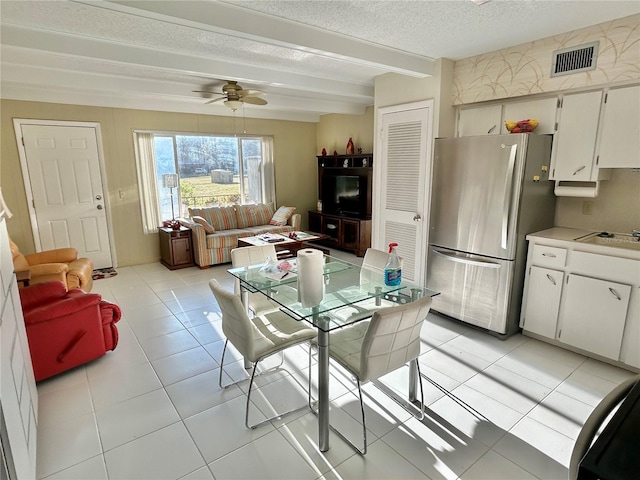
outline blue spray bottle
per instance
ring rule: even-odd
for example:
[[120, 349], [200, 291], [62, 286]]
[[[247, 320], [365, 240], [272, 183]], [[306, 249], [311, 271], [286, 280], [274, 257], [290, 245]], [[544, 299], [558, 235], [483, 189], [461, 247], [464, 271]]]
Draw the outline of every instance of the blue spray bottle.
[[384, 272], [384, 281], [387, 286], [398, 286], [401, 282], [401, 263], [396, 251], [397, 243], [389, 243], [389, 259], [385, 267]]

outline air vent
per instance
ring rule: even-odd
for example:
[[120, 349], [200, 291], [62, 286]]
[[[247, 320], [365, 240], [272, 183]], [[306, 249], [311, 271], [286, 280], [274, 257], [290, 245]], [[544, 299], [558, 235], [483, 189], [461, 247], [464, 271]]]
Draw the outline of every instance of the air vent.
[[595, 69], [599, 43], [599, 41], [574, 47], [558, 50], [553, 53], [553, 62], [551, 76], [552, 77], [577, 73]]

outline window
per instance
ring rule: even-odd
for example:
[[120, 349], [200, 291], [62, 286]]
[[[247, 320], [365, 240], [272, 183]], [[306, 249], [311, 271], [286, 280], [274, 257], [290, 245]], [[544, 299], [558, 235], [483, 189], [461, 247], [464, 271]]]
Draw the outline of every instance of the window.
[[[267, 203], [274, 200], [272, 157], [272, 139], [268, 137], [204, 135], [200, 134], [180, 134], [157, 132], [135, 132], [138, 173], [144, 228], [145, 233], [154, 233], [163, 220], [187, 216], [189, 207], [220, 206], [239, 204]], [[163, 174], [178, 174], [178, 185], [175, 189], [163, 187]]]

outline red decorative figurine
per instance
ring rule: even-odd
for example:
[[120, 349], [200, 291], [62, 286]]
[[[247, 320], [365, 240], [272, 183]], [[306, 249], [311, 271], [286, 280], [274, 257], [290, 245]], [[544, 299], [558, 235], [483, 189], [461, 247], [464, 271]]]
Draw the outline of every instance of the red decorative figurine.
[[346, 147], [346, 154], [349, 155], [353, 155], [354, 153], [354, 144], [351, 137], [350, 137]]

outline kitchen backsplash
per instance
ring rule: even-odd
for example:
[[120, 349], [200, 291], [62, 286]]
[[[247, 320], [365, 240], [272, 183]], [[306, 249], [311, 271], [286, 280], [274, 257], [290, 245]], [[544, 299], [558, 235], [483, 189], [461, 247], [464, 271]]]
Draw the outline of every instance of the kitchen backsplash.
[[[554, 36], [513, 47], [456, 61], [454, 65], [453, 78], [453, 104], [457, 105], [579, 88], [640, 80], [640, 15], [631, 16]], [[553, 60], [553, 52], [560, 49], [572, 47], [599, 40], [599, 48], [596, 69], [580, 73], [550, 78]]]
[[634, 229], [640, 229], [640, 172], [629, 169], [613, 169], [609, 180], [601, 181], [599, 195], [594, 198], [557, 197], [555, 225], [597, 231], [606, 231], [622, 233], [629, 233]]

